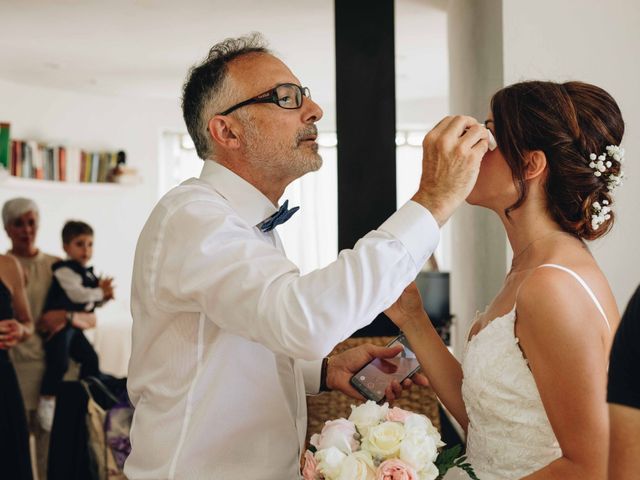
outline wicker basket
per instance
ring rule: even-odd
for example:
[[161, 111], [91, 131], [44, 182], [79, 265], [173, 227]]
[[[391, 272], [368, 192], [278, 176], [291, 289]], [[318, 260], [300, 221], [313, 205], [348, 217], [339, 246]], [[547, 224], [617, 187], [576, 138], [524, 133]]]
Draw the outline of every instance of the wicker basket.
[[[308, 445], [310, 436], [315, 433], [319, 433], [326, 421], [339, 418], [348, 418], [351, 412], [350, 406], [359, 402], [339, 392], [329, 392], [314, 396], [307, 396], [307, 402], [308, 416], [306, 445]], [[431, 421], [436, 428], [440, 428], [437, 399], [434, 393], [430, 388], [418, 387], [414, 386], [409, 392], [405, 391], [402, 396], [394, 405], [413, 412], [425, 414]], [[387, 345], [394, 337], [361, 337], [359, 338], [350, 338], [342, 342], [335, 347], [332, 353], [338, 353], [349, 348], [368, 343], [379, 345]]]

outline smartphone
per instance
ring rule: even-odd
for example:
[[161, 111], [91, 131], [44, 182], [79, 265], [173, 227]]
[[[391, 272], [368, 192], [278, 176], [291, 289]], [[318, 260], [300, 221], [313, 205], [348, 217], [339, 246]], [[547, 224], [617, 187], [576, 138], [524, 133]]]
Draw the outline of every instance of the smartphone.
[[419, 370], [420, 366], [405, 336], [401, 334], [390, 342], [387, 346], [392, 347], [398, 344], [403, 345], [404, 350], [395, 357], [386, 359], [376, 358], [363, 367], [363, 368], [353, 375], [349, 383], [365, 397], [378, 403], [384, 399], [384, 393], [386, 388], [392, 380], [396, 380], [401, 383], [402, 381], [411, 376]]

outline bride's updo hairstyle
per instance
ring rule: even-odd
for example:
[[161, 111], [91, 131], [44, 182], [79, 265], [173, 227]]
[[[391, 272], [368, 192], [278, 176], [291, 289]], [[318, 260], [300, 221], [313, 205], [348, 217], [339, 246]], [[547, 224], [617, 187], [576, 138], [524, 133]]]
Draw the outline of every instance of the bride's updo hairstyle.
[[[608, 184], [610, 178], [614, 179], [622, 173], [619, 156], [607, 155], [609, 145], [619, 146], [624, 132], [624, 123], [618, 104], [605, 90], [593, 85], [576, 81], [560, 84], [552, 82], [531, 81], [514, 84], [499, 91], [492, 97], [491, 105], [497, 142], [511, 170], [519, 195], [518, 200], [505, 211], [507, 215], [522, 205], [528, 193], [528, 186], [525, 180], [525, 165], [524, 156], [527, 152], [540, 150], [546, 155], [548, 170], [545, 188], [548, 209], [555, 221], [567, 232], [587, 240], [592, 240], [602, 236], [610, 230], [614, 221], [613, 212], [608, 210], [613, 201]], [[594, 160], [598, 162], [597, 156], [606, 161], [608, 167], [605, 173], [595, 174]], [[593, 215], [601, 210], [602, 205], [608, 206], [600, 219], [594, 222]]]

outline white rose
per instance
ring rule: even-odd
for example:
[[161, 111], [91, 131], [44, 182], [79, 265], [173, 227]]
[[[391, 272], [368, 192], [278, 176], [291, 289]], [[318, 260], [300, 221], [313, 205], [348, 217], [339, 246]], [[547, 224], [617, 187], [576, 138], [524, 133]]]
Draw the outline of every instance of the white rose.
[[356, 428], [353, 423], [343, 418], [326, 422], [320, 434], [315, 434], [311, 437], [310, 442], [317, 450], [322, 450], [334, 446], [346, 454], [348, 454], [359, 449], [359, 442], [355, 439], [356, 433]]
[[411, 466], [418, 472], [436, 459], [438, 454], [436, 444], [433, 438], [427, 435], [422, 435], [408, 434], [402, 441], [400, 447], [400, 454], [399, 458]]
[[437, 429], [437, 428], [432, 425], [430, 421], [429, 420], [429, 424], [427, 432], [429, 436], [433, 439], [436, 445], [436, 448], [440, 448], [446, 445], [441, 439], [441, 437], [440, 433]]
[[362, 448], [367, 450], [375, 457], [385, 459], [397, 456], [402, 441], [405, 435], [405, 431], [402, 424], [395, 422], [384, 422], [376, 426], [370, 427], [368, 434], [363, 443]]
[[418, 472], [419, 480], [434, 480], [439, 476], [439, 472], [436, 466], [432, 463], [431, 462], [428, 467]]
[[324, 476], [326, 480], [336, 480], [341, 470], [342, 464], [347, 456], [345, 454], [335, 447], [330, 447], [316, 452], [315, 456], [317, 461], [317, 468]]
[[336, 480], [375, 480], [375, 467], [370, 453], [365, 451], [360, 450], [350, 455], [343, 461], [340, 473]]
[[369, 428], [381, 422], [387, 415], [389, 408], [386, 402], [382, 407], [370, 400], [365, 403], [357, 407], [351, 405], [352, 411], [348, 420], [355, 424], [359, 432], [363, 437], [368, 434]]
[[445, 445], [441, 440], [440, 434], [427, 417], [420, 414], [413, 414], [406, 419], [404, 424], [406, 433], [410, 436], [417, 435], [417, 436], [426, 435], [432, 438], [438, 448], [439, 448]]
[[405, 421], [405, 428], [408, 432], [410, 431], [414, 431], [417, 433], [427, 433], [430, 422], [425, 416], [418, 414], [411, 414]]

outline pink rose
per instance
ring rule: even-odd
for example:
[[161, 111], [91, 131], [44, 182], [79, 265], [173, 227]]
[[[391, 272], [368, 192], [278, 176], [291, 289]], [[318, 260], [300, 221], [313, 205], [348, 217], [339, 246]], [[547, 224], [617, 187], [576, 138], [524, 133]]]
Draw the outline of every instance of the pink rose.
[[317, 480], [319, 477], [319, 473], [317, 469], [317, 463], [315, 457], [312, 452], [306, 449], [304, 456], [304, 466], [302, 471], [303, 479], [306, 480]]
[[356, 433], [356, 427], [353, 423], [343, 418], [335, 420], [327, 421], [320, 434], [314, 434], [310, 440], [311, 444], [319, 450], [323, 450], [331, 447], [335, 447], [347, 455], [358, 450], [360, 445], [358, 441], [355, 437]]
[[394, 407], [387, 412], [386, 420], [404, 423], [405, 421], [412, 413], [397, 407]]
[[414, 469], [402, 461], [397, 459], [389, 459], [379, 465], [377, 472], [376, 480], [418, 480], [418, 476]]

